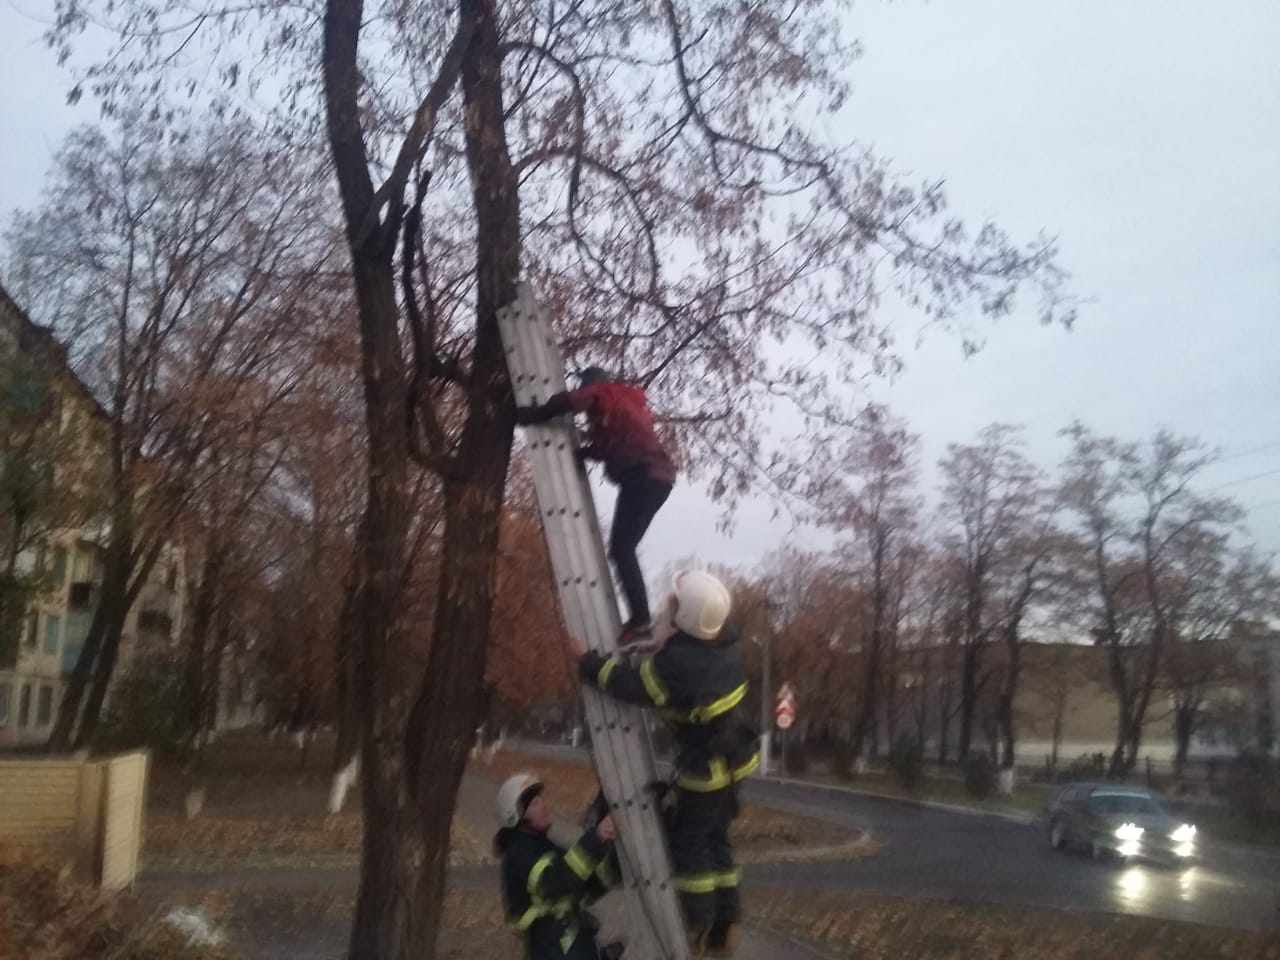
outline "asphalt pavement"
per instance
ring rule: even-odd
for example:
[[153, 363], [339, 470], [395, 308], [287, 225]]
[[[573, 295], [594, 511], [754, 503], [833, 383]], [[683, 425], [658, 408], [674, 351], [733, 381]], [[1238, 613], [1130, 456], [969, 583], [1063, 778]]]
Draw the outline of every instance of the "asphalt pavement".
[[998, 815], [961, 812], [868, 797], [846, 790], [792, 782], [752, 780], [745, 787], [748, 799], [809, 816], [866, 829], [884, 845], [877, 857], [841, 863], [763, 865], [746, 868], [745, 882], [805, 888], [845, 888], [898, 896], [1036, 906], [1064, 910], [1134, 914], [1251, 930], [1280, 929], [1280, 856], [1265, 850], [1214, 845], [1211, 837], [1203, 837], [1201, 862], [1181, 870], [1153, 865], [1096, 862], [1085, 856], [1054, 851], [1040, 826], [1014, 821]]

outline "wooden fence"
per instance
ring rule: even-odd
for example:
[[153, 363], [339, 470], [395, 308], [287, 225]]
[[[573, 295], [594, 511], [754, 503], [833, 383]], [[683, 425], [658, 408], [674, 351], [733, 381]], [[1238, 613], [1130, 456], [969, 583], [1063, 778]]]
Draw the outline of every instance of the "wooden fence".
[[145, 751], [92, 760], [79, 757], [0, 759], [0, 840], [16, 844], [38, 846], [72, 862], [78, 873], [107, 889], [119, 889], [132, 883], [137, 873], [143, 837], [143, 817], [149, 759]]

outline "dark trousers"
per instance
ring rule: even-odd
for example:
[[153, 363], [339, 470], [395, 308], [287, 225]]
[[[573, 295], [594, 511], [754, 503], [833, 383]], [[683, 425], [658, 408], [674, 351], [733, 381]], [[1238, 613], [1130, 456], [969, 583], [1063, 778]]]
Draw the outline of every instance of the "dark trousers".
[[654, 517], [671, 493], [672, 484], [652, 477], [643, 467], [625, 473], [618, 484], [619, 490], [610, 537], [609, 554], [617, 569], [618, 577], [629, 608], [629, 623], [643, 623], [650, 621], [650, 612], [644, 578], [637, 557], [637, 548]]
[[710, 792], [700, 792], [677, 788], [676, 805], [669, 838], [676, 886], [679, 891], [687, 922], [691, 930], [722, 928], [740, 920], [739, 878], [729, 837], [729, 826], [739, 811], [736, 786]]

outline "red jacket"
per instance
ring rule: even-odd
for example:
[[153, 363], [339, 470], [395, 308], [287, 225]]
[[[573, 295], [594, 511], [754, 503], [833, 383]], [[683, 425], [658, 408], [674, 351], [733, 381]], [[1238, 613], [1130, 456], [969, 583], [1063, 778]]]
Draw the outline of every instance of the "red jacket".
[[617, 484], [625, 473], [642, 466], [652, 478], [673, 484], [676, 474], [675, 464], [665, 450], [655, 431], [653, 419], [643, 388], [619, 382], [603, 382], [553, 396], [542, 408], [549, 411], [557, 408], [587, 415], [589, 422], [589, 446], [583, 451], [589, 458], [603, 461], [607, 476]]

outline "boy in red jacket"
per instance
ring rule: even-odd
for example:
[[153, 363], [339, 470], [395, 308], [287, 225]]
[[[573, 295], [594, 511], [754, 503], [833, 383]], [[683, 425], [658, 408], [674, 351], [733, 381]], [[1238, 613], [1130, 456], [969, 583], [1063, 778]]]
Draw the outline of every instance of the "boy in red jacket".
[[607, 477], [620, 488], [610, 535], [609, 554], [614, 563], [629, 609], [620, 644], [646, 639], [651, 632], [651, 617], [645, 583], [636, 552], [641, 539], [672, 490], [677, 469], [656, 434], [644, 389], [612, 379], [603, 369], [594, 366], [581, 372], [579, 389], [554, 394], [544, 404], [516, 409], [516, 422], [521, 425], [539, 424], [564, 414], [586, 413], [589, 423], [589, 444], [578, 451], [579, 459], [603, 461]]

